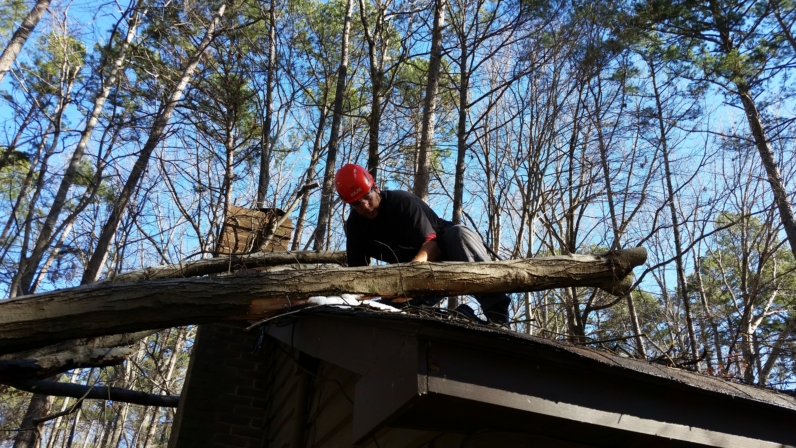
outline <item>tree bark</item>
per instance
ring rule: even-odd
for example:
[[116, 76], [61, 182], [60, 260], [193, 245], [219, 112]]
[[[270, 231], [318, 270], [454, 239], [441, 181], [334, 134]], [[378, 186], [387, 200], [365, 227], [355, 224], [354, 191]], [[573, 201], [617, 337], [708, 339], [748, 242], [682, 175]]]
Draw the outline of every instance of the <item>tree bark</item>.
[[[699, 357], [698, 353], [695, 328], [688, 290], [682, 250], [682, 241], [680, 233], [680, 223], [677, 215], [675, 190], [672, 179], [673, 175], [669, 158], [668, 134], [664, 120], [664, 111], [660, 93], [657, 82], [657, 74], [654, 57], [649, 57], [647, 62], [650, 68], [652, 85], [656, 106], [661, 148], [664, 168], [666, 189], [668, 196], [668, 206], [670, 214], [675, 248], [675, 262], [679, 294], [684, 309], [689, 337], [689, 347], [692, 359], [696, 361]], [[699, 363], [694, 365], [699, 371]]]
[[38, 0], [18, 29], [17, 29], [0, 57], [0, 83], [8, 71], [10, 71], [12, 65], [32, 32], [49, 6], [51, 0]]
[[272, 150], [272, 140], [271, 133], [273, 109], [273, 101], [274, 79], [276, 64], [276, 38], [275, 7], [276, 0], [270, 0], [268, 17], [269, 29], [268, 51], [269, 55], [266, 76], [266, 83], [265, 114], [262, 133], [261, 144], [261, 153], [259, 183], [257, 201], [258, 207], [266, 207], [266, 198], [270, 181], [270, 163]]
[[81, 283], [85, 284], [96, 281], [100, 274], [102, 265], [106, 258], [112, 241], [125, 210], [146, 169], [152, 153], [162, 138], [172, 114], [177, 105], [205, 50], [215, 37], [216, 29], [225, 10], [227, 4], [222, 4], [209, 26], [203, 39], [196, 49], [176, 86], [171, 93], [167, 103], [163, 105], [155, 120], [148, 138], [137, 159], [105, 225], [104, 225], [98, 240], [97, 245], [86, 267]]
[[457, 224], [463, 224], [464, 179], [467, 148], [467, 127], [468, 99], [470, 74], [467, 68], [467, 64], [469, 57], [467, 39], [462, 30], [459, 34], [460, 50], [460, 68], [459, 105], [457, 131], [457, 156], [455, 170], [452, 223]]
[[92, 349], [81, 347], [73, 350], [36, 358], [5, 360], [0, 361], [0, 382], [20, 380], [40, 379], [81, 367], [96, 367], [118, 365], [134, 352], [130, 348], [96, 348]]
[[445, 18], [446, 0], [434, 0], [434, 22], [432, 32], [432, 42], [429, 63], [429, 70], [424, 102], [424, 109], [421, 127], [421, 138], [418, 150], [417, 165], [414, 182], [414, 194], [426, 201], [428, 197], [430, 177], [430, 154], [432, 150], [433, 138], [435, 127], [435, 119], [436, 99], [438, 90], [442, 52], [442, 35]]
[[226, 272], [233, 272], [239, 269], [257, 268], [299, 263], [313, 264], [320, 263], [330, 263], [343, 264], [346, 260], [345, 251], [300, 251], [298, 252], [264, 252], [247, 255], [206, 259], [162, 266], [156, 266], [117, 275], [106, 280], [117, 283], [145, 280], [155, 280], [173, 278], [181, 278], [201, 276]]
[[30, 403], [20, 426], [24, 430], [19, 432], [14, 441], [13, 448], [37, 448], [39, 441], [39, 434], [34, 421], [42, 415], [46, 410], [49, 404], [47, 396], [35, 393], [31, 397]]
[[[322, 141], [328, 109], [326, 106], [327, 102], [326, 93], [324, 89], [323, 100], [319, 112], [318, 124], [311, 154], [311, 158], [306, 177], [307, 182], [312, 181], [315, 177], [315, 169], [321, 155], [322, 145]], [[310, 190], [305, 190], [303, 194], [299, 211], [295, 225], [291, 250], [294, 251], [300, 250], [303, 232], [310, 200]], [[314, 243], [311, 237], [307, 245]]]
[[62, 353], [82, 349], [99, 349], [131, 345], [148, 336], [161, 330], [148, 330], [139, 332], [120, 334], [89, 339], [79, 339], [62, 341], [56, 344], [33, 350], [4, 355], [0, 356], [0, 360], [27, 359], [58, 355]]
[[339, 67], [334, 101], [332, 122], [328, 147], [321, 201], [318, 214], [318, 222], [315, 233], [314, 250], [324, 250], [327, 241], [326, 236], [331, 214], [334, 189], [334, 180], [341, 122], [343, 117], [343, 106], [349, 58], [348, 54], [349, 40], [353, 9], [353, 0], [347, 0], [346, 12], [341, 47], [341, 62]]
[[98, 386], [92, 386], [51, 381], [20, 381], [7, 383], [17, 389], [38, 394], [67, 397], [91, 399], [103, 399], [147, 406], [176, 407], [179, 401], [179, 396], [170, 396], [151, 394], [114, 387]]
[[774, 201], [777, 206], [792, 254], [796, 257], [796, 218], [787, 190], [764, 128], [750, 90], [746, 85], [738, 85], [739, 93], [761, 160], [767, 174], [769, 184], [774, 197]]
[[533, 259], [475, 263], [457, 262], [399, 264], [352, 268], [336, 268], [257, 273], [253, 275], [147, 281], [132, 283], [102, 283], [18, 298], [0, 303], [0, 354], [49, 345], [61, 340], [219, 321], [230, 318], [253, 319], [269, 316], [317, 295], [362, 294], [362, 299], [370, 297], [404, 297], [521, 292], [566, 287], [598, 287], [616, 295], [626, 294], [632, 285], [631, 270], [646, 261], [646, 249], [635, 248], [603, 255], [568, 255]]
[[[768, 180], [792, 253], [796, 256], [796, 217], [784, 182], [763, 123], [753, 97], [751, 86], [753, 81], [738, 67], [734, 70], [732, 82], [736, 85], [738, 95], [742, 103], [749, 126], [755, 141], [755, 145], [761, 158], [761, 162], [766, 171]], [[710, 6], [720, 39], [722, 51], [727, 55], [733, 54], [737, 49], [731, 37], [730, 31], [726, 25], [728, 21], [724, 18], [716, 1], [711, 1]]]
[[376, 5], [377, 10], [376, 23], [372, 34], [367, 17], [367, 11], [364, 0], [359, 0], [360, 10], [360, 16], [366, 40], [368, 44], [368, 53], [372, 103], [371, 113], [368, 118], [368, 156], [367, 169], [376, 180], [380, 163], [379, 146], [379, 128], [382, 115], [382, 103], [384, 95], [384, 89], [383, 85], [385, 80], [384, 65], [387, 50], [382, 46], [380, 54], [376, 43], [384, 43], [385, 8], [381, 4]]
[[759, 371], [757, 384], [761, 386], [766, 386], [771, 372], [777, 360], [778, 360], [789, 337], [796, 329], [796, 317], [791, 317], [787, 322], [774, 344], [763, 367]]

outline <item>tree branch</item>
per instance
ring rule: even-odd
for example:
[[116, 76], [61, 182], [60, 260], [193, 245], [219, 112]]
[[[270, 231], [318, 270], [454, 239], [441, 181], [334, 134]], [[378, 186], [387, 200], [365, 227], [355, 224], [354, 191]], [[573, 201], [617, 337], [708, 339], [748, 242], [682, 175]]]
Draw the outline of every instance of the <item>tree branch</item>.
[[90, 399], [102, 399], [146, 406], [177, 407], [179, 400], [179, 396], [158, 395], [114, 387], [100, 386], [90, 386], [50, 381], [17, 381], [6, 383], [17, 389], [33, 393], [55, 396]]
[[72, 350], [37, 358], [5, 360], [0, 360], [0, 381], [14, 381], [24, 379], [40, 379], [49, 377], [53, 375], [77, 368], [86, 367], [101, 367], [121, 364], [126, 358], [134, 353], [134, 349], [126, 348], [95, 348], [79, 347]]
[[237, 269], [273, 266], [298, 263], [331, 263], [344, 264], [347, 258], [344, 251], [301, 251], [299, 252], [263, 252], [246, 255], [213, 258], [162, 266], [156, 266], [120, 274], [106, 280], [115, 283], [160, 279], [193, 277], [226, 272]]

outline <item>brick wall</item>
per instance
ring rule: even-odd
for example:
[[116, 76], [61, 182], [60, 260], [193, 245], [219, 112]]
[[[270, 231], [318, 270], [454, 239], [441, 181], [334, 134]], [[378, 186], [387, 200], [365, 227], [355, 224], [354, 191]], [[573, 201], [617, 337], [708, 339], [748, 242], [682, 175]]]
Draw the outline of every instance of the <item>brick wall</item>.
[[264, 434], [267, 387], [267, 360], [262, 351], [252, 353], [259, 331], [244, 332], [245, 323], [203, 324], [198, 328], [189, 367], [171, 434], [168, 448], [223, 447], [260, 447]]

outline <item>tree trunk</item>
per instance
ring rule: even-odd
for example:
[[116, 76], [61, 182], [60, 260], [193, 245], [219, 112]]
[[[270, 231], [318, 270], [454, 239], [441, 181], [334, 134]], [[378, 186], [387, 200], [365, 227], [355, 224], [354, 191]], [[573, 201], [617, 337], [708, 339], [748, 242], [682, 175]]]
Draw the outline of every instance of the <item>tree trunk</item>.
[[791, 317], [787, 322], [785, 326], [777, 338], [765, 363], [758, 373], [758, 385], [762, 386], [766, 386], [770, 373], [781, 354], [790, 334], [796, 331], [796, 317]]
[[[670, 167], [667, 133], [663, 115], [663, 106], [657, 83], [656, 68], [651, 57], [648, 61], [651, 72], [651, 78], [656, 105], [662, 155], [663, 159], [665, 181], [668, 197], [668, 203], [675, 247], [675, 259], [678, 289], [680, 298], [683, 305], [690, 342], [689, 346], [692, 359], [695, 360], [699, 358], [698, 353], [695, 328], [687, 286], [685, 270], [683, 259], [682, 242], [680, 232], [680, 224], [677, 214], [675, 202], [675, 192], [672, 179], [673, 174]], [[699, 370], [699, 364], [695, 364], [696, 369]]]
[[430, 154], [432, 149], [435, 126], [435, 118], [436, 100], [439, 83], [442, 47], [442, 35], [445, 18], [446, 0], [434, 0], [434, 20], [432, 32], [432, 40], [429, 64], [429, 70], [424, 102], [424, 108], [421, 129], [421, 136], [417, 159], [417, 168], [414, 181], [414, 194], [426, 201], [428, 197], [430, 177]]
[[[120, 407], [117, 414], [118, 415], [115, 423], [113, 433], [110, 439], [109, 447], [118, 447], [119, 445], [125, 429], [125, 424], [129, 410], [129, 404], [125, 402], [121, 402], [119, 405]], [[130, 384], [132, 384], [132, 379], [136, 373], [133, 370], [133, 363], [125, 363], [125, 372], [121, 386], [126, 388]], [[140, 349], [139, 353], [143, 352], [142, 344], [138, 344]]]
[[[43, 182], [47, 179], [48, 161], [55, 151], [60, 141], [60, 137], [63, 123], [63, 116], [71, 98], [71, 91], [74, 86], [74, 79], [64, 79], [69, 77], [69, 74], [64, 74], [62, 69], [61, 76], [61, 80], [63, 85], [59, 99], [53, 115], [51, 126], [53, 130], [52, 141], [41, 160], [36, 187], [32, 197], [29, 201], [29, 206], [25, 223], [25, 229], [23, 233], [19, 264], [20, 268], [27, 264], [27, 254], [28, 246], [32, 233], [31, 227], [35, 219], [33, 219], [35, 205], [37, 204], [43, 188]], [[18, 269], [11, 282], [10, 291], [10, 297], [29, 293], [21, 290], [21, 284], [25, 271]], [[42, 138], [42, 144], [47, 139]]]
[[[742, 103], [762, 164], [766, 171], [769, 183], [792, 253], [796, 258], [796, 219], [788, 193], [772, 150], [752, 94], [748, 77], [738, 69], [732, 80], [737, 89], [737, 93]], [[711, 8], [721, 41], [722, 51], [727, 55], [733, 54], [737, 49], [726, 26], [726, 20], [721, 15], [718, 5], [712, 1]]]
[[108, 444], [112, 436], [117, 422], [119, 417], [119, 413], [117, 411], [113, 416], [113, 418], [107, 421], [104, 426], [103, 435], [99, 444], [96, 448], [108, 448]]
[[30, 403], [20, 426], [24, 430], [19, 432], [15, 438], [13, 448], [38, 448], [39, 440], [37, 426], [34, 422], [34, 419], [39, 418], [45, 412], [49, 405], [48, 396], [34, 393], [31, 397]]
[[569, 255], [523, 260], [472, 263], [460, 262], [398, 264], [355, 268], [337, 268], [267, 272], [252, 275], [152, 281], [116, 284], [100, 283], [0, 302], [0, 354], [49, 345], [59, 340], [219, 321], [228, 318], [252, 319], [270, 315], [302, 302], [308, 297], [338, 295], [342, 293], [363, 294], [362, 299], [369, 297], [405, 297], [508, 293], [567, 287], [598, 287], [616, 295], [626, 294], [633, 283], [632, 268], [646, 262], [646, 252], [642, 247], [602, 255]]
[[[319, 113], [318, 126], [316, 133], [312, 151], [310, 164], [307, 170], [307, 182], [313, 181], [315, 175], [315, 168], [321, 156], [323, 134], [328, 111], [326, 104], [327, 100], [325, 90], [323, 100]], [[296, 251], [300, 250], [301, 240], [308, 210], [311, 192], [308, 190], [303, 193], [298, 217], [296, 221], [291, 249], [292, 251]], [[307, 244], [314, 243], [313, 238]]]
[[722, 354], [719, 329], [715, 319], [708, 303], [701, 274], [701, 264], [699, 257], [695, 251], [693, 255], [694, 261], [694, 272], [696, 277], [698, 290], [706, 319], [711, 328], [713, 335], [713, 343], [716, 356], [716, 365], [719, 370], [724, 370], [724, 363], [722, 358]]
[[779, 211], [780, 216], [792, 253], [796, 258], [796, 219], [790, 199], [768, 139], [750, 90], [746, 84], [738, 85], [739, 93], [762, 163], [766, 171], [770, 187], [774, 197], [774, 201]]
[[341, 122], [343, 117], [343, 107], [349, 58], [348, 51], [354, 0], [347, 0], [347, 3], [341, 47], [341, 62], [338, 70], [332, 121], [323, 184], [321, 201], [318, 214], [318, 222], [315, 232], [314, 250], [323, 250], [327, 243], [326, 235], [331, 217], [331, 212], [334, 190], [334, 180]]
[[469, 57], [466, 36], [460, 36], [460, 71], [459, 104], [457, 132], [457, 157], [455, 169], [452, 222], [455, 224], [463, 224], [463, 210], [464, 180], [467, 145], [466, 138], [467, 134], [466, 130], [468, 106], [469, 78], [469, 73], [467, 69], [467, 62]]
[[19, 53], [34, 29], [50, 4], [50, 0], [37, 0], [37, 2], [14, 34], [0, 57], [0, 83], [6, 74], [10, 69]]
[[631, 294], [627, 294], [626, 298], [632, 327], [634, 332], [634, 340], [636, 344], [636, 349], [642, 359], [647, 359], [645, 345], [642, 337], [642, 333], [639, 322], [633, 299]]
[[258, 190], [257, 203], [259, 207], [266, 207], [266, 198], [270, 181], [270, 166], [272, 143], [271, 130], [272, 124], [273, 104], [274, 77], [276, 65], [276, 43], [275, 4], [276, 0], [270, 0], [269, 9], [269, 47], [268, 64], [266, 76], [266, 95], [265, 114], [262, 133], [261, 144], [262, 148], [260, 166], [259, 186]]
[[74, 416], [71, 427], [68, 437], [66, 445], [66, 448], [71, 448], [72, 446], [73, 441], [77, 424], [78, 424], [81, 415], [81, 411], [82, 410], [78, 409]]
[[124, 212], [146, 169], [152, 153], [160, 141], [167, 127], [169, 120], [204, 52], [213, 39], [219, 22], [225, 11], [226, 4], [222, 4], [209, 26], [203, 39], [196, 49], [176, 86], [171, 93], [167, 102], [156, 117], [148, 138], [137, 159], [105, 225], [104, 225], [97, 242], [97, 245], [85, 269], [81, 284], [97, 281], [101, 272], [101, 268], [107, 256], [112, 241], [120, 223]]
[[367, 11], [364, 0], [359, 0], [360, 10], [360, 15], [368, 47], [368, 52], [372, 101], [371, 113], [368, 118], [368, 157], [367, 168], [373, 178], [377, 180], [378, 168], [380, 163], [379, 148], [379, 129], [382, 113], [383, 86], [385, 77], [384, 68], [384, 55], [386, 51], [383, 47], [381, 56], [377, 55], [377, 42], [383, 42], [385, 9], [379, 5], [377, 9], [376, 26], [372, 34], [367, 18]]

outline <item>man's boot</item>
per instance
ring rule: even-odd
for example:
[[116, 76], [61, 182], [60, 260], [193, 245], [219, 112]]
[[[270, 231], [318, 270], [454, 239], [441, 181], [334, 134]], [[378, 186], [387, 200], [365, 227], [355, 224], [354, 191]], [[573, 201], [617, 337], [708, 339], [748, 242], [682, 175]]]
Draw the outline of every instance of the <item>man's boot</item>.
[[501, 300], [488, 308], [483, 310], [485, 316], [486, 316], [489, 323], [504, 328], [508, 328], [509, 320], [509, 310], [510, 300], [507, 296], [505, 300]]

